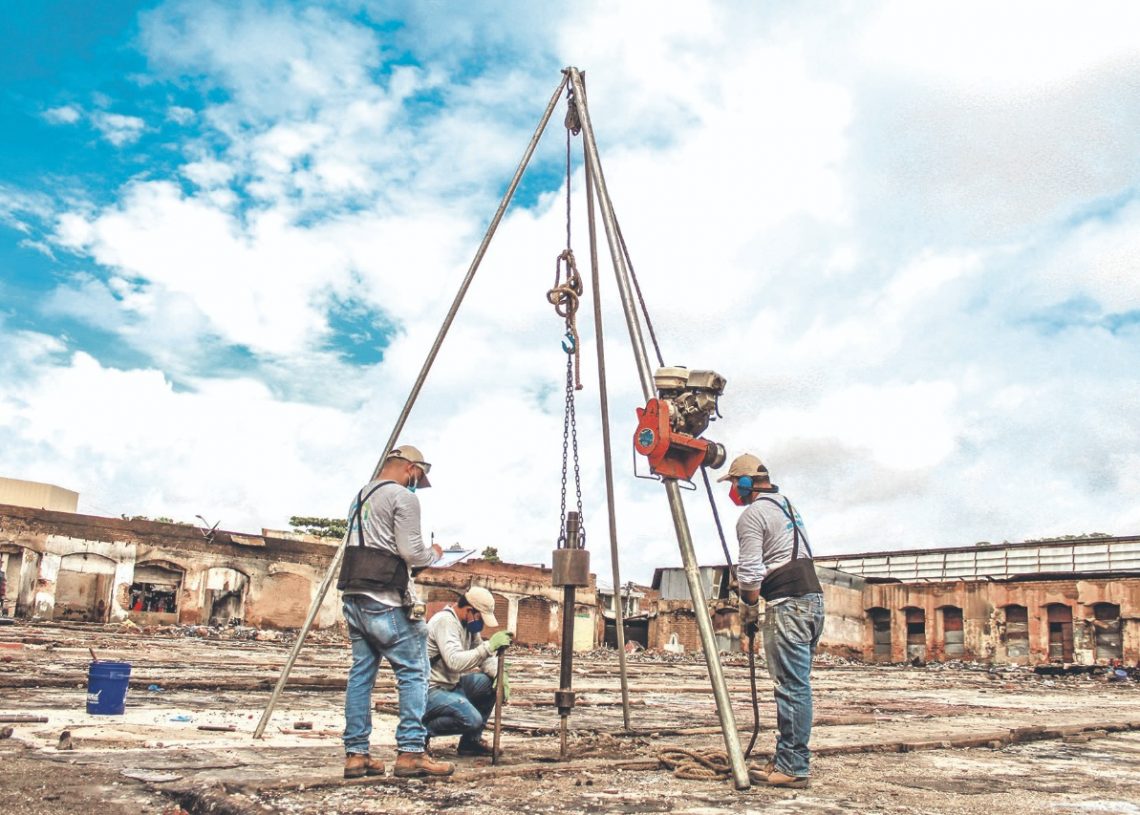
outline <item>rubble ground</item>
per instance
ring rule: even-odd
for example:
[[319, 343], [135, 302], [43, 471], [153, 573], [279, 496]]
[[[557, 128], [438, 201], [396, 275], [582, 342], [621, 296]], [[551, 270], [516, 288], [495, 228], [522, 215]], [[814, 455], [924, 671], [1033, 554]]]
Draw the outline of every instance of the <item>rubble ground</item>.
[[[570, 719], [570, 756], [559, 762], [558, 716], [552, 701], [558, 674], [558, 652], [516, 650], [509, 653], [513, 698], [504, 711], [504, 758], [496, 768], [484, 759], [455, 759], [453, 738], [433, 739], [433, 750], [459, 764], [455, 778], [440, 782], [382, 778], [343, 782], [340, 739], [344, 682], [350, 660], [347, 641], [326, 632], [305, 647], [263, 741], [251, 736], [287, 654], [287, 637], [259, 639], [244, 632], [122, 629], [109, 625], [22, 623], [0, 629], [0, 718], [46, 718], [47, 722], [0, 722], [12, 734], [0, 742], [0, 810], [45, 815], [83, 811], [97, 802], [101, 815], [152, 813], [426, 813], [449, 809], [457, 812], [720, 813], [738, 812], [985, 813], [1015, 812], [1140, 814], [1140, 683], [1087, 674], [1041, 676], [1028, 669], [974, 665], [870, 666], [822, 656], [816, 664], [813, 786], [806, 790], [777, 790], [760, 785], [738, 793], [729, 781], [677, 779], [659, 760], [669, 745], [702, 753], [724, 750], [703, 656], [642, 653], [629, 656], [631, 730], [624, 731], [617, 660], [611, 651], [575, 655], [574, 684], [579, 703]], [[124, 716], [88, 716], [85, 711], [89, 648], [100, 658], [132, 663], [132, 679]], [[374, 754], [392, 762], [396, 699], [393, 677], [385, 668], [377, 682]], [[742, 740], [746, 743], [753, 723], [746, 656], [722, 656]], [[763, 762], [772, 748], [774, 721], [771, 682], [759, 667], [761, 732], [754, 760]]]

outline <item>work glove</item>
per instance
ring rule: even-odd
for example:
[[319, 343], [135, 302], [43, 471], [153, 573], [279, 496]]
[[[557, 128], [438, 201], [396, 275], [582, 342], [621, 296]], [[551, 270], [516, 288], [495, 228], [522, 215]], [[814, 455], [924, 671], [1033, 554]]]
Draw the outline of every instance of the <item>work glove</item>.
[[492, 635], [487, 642], [489, 649], [493, 653], [502, 648], [509, 646], [512, 642], [513, 634], [508, 631], [499, 631]]
[[739, 608], [741, 626], [744, 633], [748, 636], [754, 636], [759, 628], [759, 603], [750, 604], [742, 598], [739, 603], [738, 610]]
[[507, 670], [507, 665], [504, 661], [503, 670], [497, 676], [495, 682], [496, 690], [501, 683], [502, 686], [502, 700], [504, 704], [509, 703], [511, 693], [509, 680]]

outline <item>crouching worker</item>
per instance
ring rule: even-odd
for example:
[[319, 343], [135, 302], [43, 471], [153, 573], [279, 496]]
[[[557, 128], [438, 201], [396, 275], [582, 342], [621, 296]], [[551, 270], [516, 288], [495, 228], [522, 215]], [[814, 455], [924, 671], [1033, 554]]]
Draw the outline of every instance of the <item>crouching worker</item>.
[[398, 756], [392, 773], [397, 777], [444, 776], [452, 774], [453, 764], [435, 761], [426, 751], [427, 732], [422, 722], [427, 696], [428, 665], [426, 649], [426, 626], [416, 609], [418, 602], [410, 570], [434, 563], [441, 556], [441, 547], [424, 543], [420, 529], [420, 505], [414, 490], [431, 486], [427, 476], [431, 466], [417, 448], [405, 445], [388, 452], [377, 478], [359, 492], [350, 508], [347, 543], [337, 588], [343, 592], [343, 612], [351, 637], [353, 663], [348, 676], [345, 704], [345, 778], [384, 774], [384, 762], [369, 756], [372, 719], [371, 693], [382, 658], [387, 660], [394, 671], [398, 691], [399, 723], [395, 733]]
[[[431, 736], [459, 735], [458, 756], [491, 756], [493, 751], [482, 739], [482, 734], [495, 705], [497, 664], [496, 651], [511, 644], [513, 634], [501, 630], [486, 640], [479, 634], [485, 625], [497, 627], [493, 596], [486, 588], [472, 587], [460, 598], [455, 607], [447, 606], [432, 617], [428, 624], [427, 651], [431, 666], [428, 695], [424, 723]], [[504, 701], [509, 701], [509, 686], [505, 674], [502, 678]]]

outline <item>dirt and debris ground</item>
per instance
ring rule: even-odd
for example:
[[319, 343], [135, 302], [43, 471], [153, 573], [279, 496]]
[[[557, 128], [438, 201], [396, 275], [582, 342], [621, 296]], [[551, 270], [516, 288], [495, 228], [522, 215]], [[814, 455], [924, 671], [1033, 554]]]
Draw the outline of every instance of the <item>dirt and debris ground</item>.
[[[430, 813], [447, 809], [461, 813], [687, 813], [697, 815], [734, 812], [987, 813], [1024, 812], [1140, 815], [1140, 682], [1107, 682], [1103, 676], [1039, 676], [1026, 669], [987, 669], [984, 665], [868, 666], [823, 658], [816, 664], [813, 787], [786, 792], [760, 786], [738, 793], [728, 781], [679, 780], [658, 761], [667, 745], [702, 752], [724, 749], [702, 657], [630, 656], [631, 732], [624, 732], [616, 655], [601, 653], [576, 656], [574, 681], [580, 703], [571, 717], [570, 760], [559, 762], [558, 716], [552, 703], [558, 672], [557, 653], [520, 651], [509, 656], [514, 699], [505, 712], [504, 761], [494, 768], [484, 759], [458, 759], [459, 771], [448, 783], [385, 778], [348, 784], [340, 778], [343, 687], [350, 658], [346, 642], [328, 633], [306, 646], [264, 741], [250, 737], [287, 653], [288, 639], [264, 640], [203, 629], [139, 632], [109, 625], [18, 624], [0, 629], [0, 717], [44, 716], [47, 723], [0, 723], [13, 732], [0, 742], [0, 811], [48, 815], [97, 810], [101, 815], [299, 813]], [[84, 712], [89, 647], [101, 658], [132, 663], [131, 687], [124, 716], [95, 717]], [[385, 670], [377, 683], [374, 754], [392, 763], [395, 698], [392, 676]], [[744, 741], [752, 728], [746, 658], [724, 656], [726, 675]], [[760, 667], [761, 731], [756, 758], [762, 762], [771, 748], [774, 719], [770, 683]], [[454, 760], [454, 737], [433, 742], [437, 754]]]

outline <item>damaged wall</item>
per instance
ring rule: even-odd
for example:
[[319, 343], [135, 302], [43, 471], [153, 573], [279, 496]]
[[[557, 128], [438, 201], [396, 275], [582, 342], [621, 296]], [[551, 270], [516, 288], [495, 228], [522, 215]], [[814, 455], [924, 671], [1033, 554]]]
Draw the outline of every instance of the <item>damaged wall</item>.
[[[1091, 664], [1119, 658], [1132, 665], [1140, 660], [1140, 577], [925, 583], [868, 583], [864, 591], [865, 617], [863, 643], [864, 656], [873, 660], [899, 662], [918, 656], [927, 660], [959, 659], [1026, 664], [1056, 661]], [[884, 647], [882, 625], [876, 650], [876, 620], [889, 621], [889, 647]]]
[[[194, 526], [115, 519], [0, 505], [0, 547], [8, 580], [8, 607], [19, 616], [113, 622], [130, 619], [139, 624], [225, 624], [236, 620], [251, 627], [300, 628], [338, 542], [292, 534], [283, 537], [247, 535], [217, 531], [207, 538]], [[437, 611], [475, 583], [493, 592], [502, 626], [518, 632], [520, 643], [538, 645], [561, 643], [563, 589], [552, 587], [549, 568], [473, 560], [445, 569], [427, 569], [417, 578], [430, 611]], [[600, 626], [595, 577], [591, 574], [589, 586], [577, 589], [575, 609], [575, 649], [586, 650], [596, 647]], [[326, 628], [339, 622], [340, 595], [330, 590], [323, 603], [315, 625]]]
[[[824, 597], [825, 620], [819, 650], [846, 656], [861, 655], [863, 650], [864, 613], [863, 608], [863, 579], [828, 569], [817, 569]], [[656, 650], [689, 651], [700, 650], [701, 644], [695, 616], [690, 599], [660, 599], [654, 592], [640, 602], [640, 611], [649, 617], [648, 648]], [[743, 636], [735, 603], [727, 600], [711, 600], [708, 606], [719, 651], [731, 652], [747, 649], [747, 637]], [[668, 579], [668, 570], [658, 570], [662, 584]], [[762, 648], [761, 637], [757, 635], [756, 648]], [[761, 601], [761, 616], [765, 612]]]
[[[8, 555], [9, 563], [20, 562], [21, 575], [15, 612], [20, 616], [114, 622], [131, 619], [140, 624], [229, 622], [236, 619], [248, 625], [268, 627], [300, 627], [331, 558], [333, 547], [316, 540], [282, 540], [217, 531], [207, 537], [191, 525], [117, 519], [0, 505], [0, 550]], [[339, 598], [331, 591], [322, 605], [316, 624], [323, 628], [337, 623]], [[175, 611], [167, 611], [172, 599]]]

